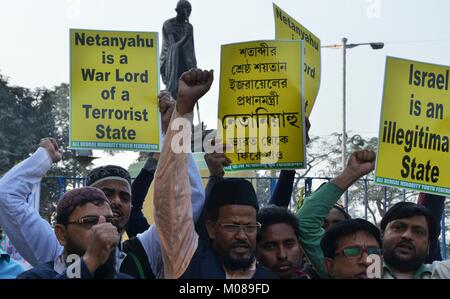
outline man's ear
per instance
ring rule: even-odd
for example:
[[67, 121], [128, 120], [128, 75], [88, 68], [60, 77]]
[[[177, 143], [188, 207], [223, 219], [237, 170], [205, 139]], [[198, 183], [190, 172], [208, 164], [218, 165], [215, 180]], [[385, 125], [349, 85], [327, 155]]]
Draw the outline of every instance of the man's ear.
[[67, 242], [67, 233], [66, 226], [65, 226], [61, 224], [56, 224], [54, 229], [55, 233], [56, 236], [60, 244], [64, 247], [66, 246]]
[[207, 220], [206, 225], [207, 230], [209, 238], [213, 240], [214, 238], [215, 240], [215, 225], [216, 223], [210, 220]]
[[325, 267], [329, 276], [332, 277], [333, 277], [334, 260], [335, 259], [333, 259], [326, 257], [325, 256], [324, 263]]

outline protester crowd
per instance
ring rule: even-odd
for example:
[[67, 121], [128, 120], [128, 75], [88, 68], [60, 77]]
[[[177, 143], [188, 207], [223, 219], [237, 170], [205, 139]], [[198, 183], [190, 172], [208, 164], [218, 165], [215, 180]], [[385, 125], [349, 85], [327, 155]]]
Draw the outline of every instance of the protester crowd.
[[[374, 170], [376, 157], [372, 150], [363, 150], [352, 153], [343, 172], [307, 197], [296, 215], [288, 209], [294, 182], [295, 170], [282, 170], [268, 207], [260, 208], [254, 186], [243, 178], [224, 178], [224, 167], [231, 163], [225, 152], [218, 150], [204, 155], [211, 175], [205, 190], [190, 150], [174, 151], [172, 147], [182, 129], [182, 122], [191, 127], [194, 107], [198, 100], [209, 91], [213, 80], [213, 72], [193, 69], [181, 75], [178, 88], [178, 98], [175, 102], [168, 93], [161, 93], [159, 102], [164, 136], [163, 149], [158, 158], [150, 157], [136, 179], [132, 183], [129, 172], [121, 167], [112, 165], [95, 168], [87, 176], [86, 187], [70, 190], [61, 197], [56, 208], [56, 224], [53, 228], [27, 201], [33, 189], [51, 167], [62, 159], [61, 149], [53, 138], [42, 139], [36, 152], [13, 168], [0, 179], [0, 225], [22, 257], [34, 267], [26, 271], [4, 252], [0, 250], [0, 278], [72, 279], [76, 278], [147, 279], [155, 278], [184, 279], [303, 279], [330, 278], [335, 279], [388, 278], [450, 278], [450, 261], [442, 261], [438, 239], [440, 231], [439, 221], [444, 209], [444, 196], [421, 194], [417, 203], [401, 202], [391, 207], [383, 217], [379, 227], [363, 219], [354, 219], [337, 203], [342, 194], [359, 179]], [[155, 224], [149, 225], [142, 211], [143, 204], [152, 181], [154, 185], [153, 198]], [[217, 140], [214, 148], [222, 150], [224, 146]], [[122, 242], [125, 231], [129, 238]], [[190, 137], [189, 143], [179, 145], [190, 148]]]

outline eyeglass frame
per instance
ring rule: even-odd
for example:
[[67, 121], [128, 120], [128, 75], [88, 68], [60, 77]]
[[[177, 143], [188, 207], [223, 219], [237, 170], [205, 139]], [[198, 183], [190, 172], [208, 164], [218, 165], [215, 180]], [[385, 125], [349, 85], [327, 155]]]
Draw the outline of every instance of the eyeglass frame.
[[[360, 259], [362, 256], [364, 252], [368, 255], [375, 254], [382, 256], [383, 254], [383, 249], [379, 247], [373, 246], [364, 247], [355, 245], [353, 246], [351, 246], [344, 248], [340, 251], [336, 253], [335, 252], [335, 256], [340, 256], [351, 259]], [[358, 255], [354, 256], [348, 256], [345, 252], [345, 250], [349, 249], [353, 249], [351, 248], [358, 248], [360, 251]], [[378, 251], [378, 253], [369, 253], [369, 249], [377, 249]]]
[[[224, 223], [217, 221], [214, 222], [214, 223], [219, 225], [225, 232], [236, 234], [241, 232], [239, 231], [243, 230], [246, 235], [257, 233], [260, 228], [261, 230], [262, 224], [258, 222], [255, 224], [244, 225], [232, 223]], [[225, 226], [229, 226], [234, 228], [235, 231], [230, 231], [225, 228]], [[247, 229], [250, 228], [256, 228], [254, 232], [248, 232]], [[239, 227], [239, 229], [236, 228]]]

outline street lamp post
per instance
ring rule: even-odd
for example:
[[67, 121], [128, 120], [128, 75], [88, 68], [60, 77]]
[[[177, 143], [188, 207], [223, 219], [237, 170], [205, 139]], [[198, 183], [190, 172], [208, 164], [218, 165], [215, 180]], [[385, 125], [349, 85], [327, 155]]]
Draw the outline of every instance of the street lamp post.
[[[342, 38], [343, 58], [343, 105], [342, 109], [343, 121], [342, 126], [343, 130], [342, 145], [342, 172], [345, 168], [346, 164], [346, 157], [347, 153], [346, 144], [347, 140], [346, 129], [346, 62], [347, 42], [347, 38], [343, 37], [345, 38]], [[348, 191], [346, 190], [344, 198], [344, 206], [347, 212], [348, 212]]]
[[[358, 46], [365, 45], [370, 45], [373, 50], [378, 50], [384, 48], [384, 43], [382, 42], [359, 43], [353, 44], [347, 44], [348, 39], [344, 37], [342, 40], [342, 44], [330, 45], [321, 47], [326, 48], [333, 48], [338, 49], [343, 48], [343, 105], [342, 110], [343, 120], [342, 127], [343, 129], [342, 134], [343, 134], [342, 141], [342, 170], [344, 170], [346, 165], [347, 150], [346, 145], [347, 140], [346, 131], [346, 56], [347, 50]], [[348, 191], [346, 191], [344, 198], [344, 207], [348, 212]]]

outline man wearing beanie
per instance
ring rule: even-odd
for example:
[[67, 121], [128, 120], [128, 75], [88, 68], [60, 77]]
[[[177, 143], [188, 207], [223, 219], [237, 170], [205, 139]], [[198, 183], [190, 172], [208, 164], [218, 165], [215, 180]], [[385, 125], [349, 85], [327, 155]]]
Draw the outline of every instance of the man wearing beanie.
[[[195, 104], [209, 89], [213, 81], [213, 72], [196, 69], [183, 73], [179, 82], [178, 97], [175, 110], [172, 116], [172, 121], [167, 132], [155, 177], [154, 202], [155, 221], [161, 241], [161, 247], [164, 265], [164, 278], [222, 279], [231, 278], [247, 279], [252, 278], [271, 278], [275, 275], [264, 268], [257, 266], [254, 254], [256, 243], [256, 235], [260, 226], [256, 221], [256, 214], [259, 208], [257, 198], [252, 185], [244, 179], [228, 179], [217, 183], [213, 186], [206, 205], [208, 235], [211, 241], [199, 237], [194, 228], [194, 222], [191, 215], [191, 194], [189, 186], [187, 154], [189, 150], [191, 126], [192, 122], [192, 111]], [[188, 146], [180, 151], [170, 147], [181, 144], [174, 139], [181, 135], [187, 138], [181, 143]], [[177, 125], [171, 126], [175, 121]]]
[[101, 190], [91, 187], [74, 189], [64, 194], [57, 206], [55, 234], [64, 249], [63, 253], [55, 261], [42, 264], [18, 276], [19, 279], [36, 278], [40, 279], [71, 278], [87, 279], [92, 278], [131, 278], [131, 276], [115, 272], [115, 251], [120, 238], [117, 227], [113, 225], [114, 219], [109, 200]]

